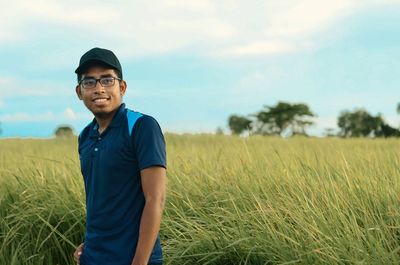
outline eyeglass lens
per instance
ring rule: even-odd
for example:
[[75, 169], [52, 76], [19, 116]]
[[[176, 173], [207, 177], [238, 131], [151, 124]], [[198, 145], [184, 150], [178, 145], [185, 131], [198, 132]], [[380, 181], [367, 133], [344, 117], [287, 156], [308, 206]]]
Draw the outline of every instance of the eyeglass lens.
[[89, 78], [83, 79], [81, 83], [84, 88], [92, 88], [96, 86], [98, 80], [103, 87], [108, 87], [114, 85], [115, 79], [117, 78], [111, 77], [103, 77], [99, 79], [91, 78]]

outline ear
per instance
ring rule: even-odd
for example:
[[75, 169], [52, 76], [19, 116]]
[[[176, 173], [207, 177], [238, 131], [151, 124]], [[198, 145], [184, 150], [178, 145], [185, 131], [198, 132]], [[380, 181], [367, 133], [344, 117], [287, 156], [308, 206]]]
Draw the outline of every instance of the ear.
[[126, 81], [122, 80], [119, 82], [119, 87], [121, 96], [123, 96], [125, 93], [127, 89], [127, 85]]
[[76, 91], [76, 93], [79, 99], [82, 100], [82, 96], [81, 89], [80, 85], [77, 85], [75, 89]]

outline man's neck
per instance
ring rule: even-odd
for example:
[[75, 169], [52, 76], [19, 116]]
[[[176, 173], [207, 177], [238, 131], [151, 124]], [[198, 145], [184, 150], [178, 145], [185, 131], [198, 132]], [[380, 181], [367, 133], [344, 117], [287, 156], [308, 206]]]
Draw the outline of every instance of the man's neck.
[[110, 113], [106, 114], [95, 115], [95, 118], [97, 122], [98, 126], [98, 130], [99, 134], [100, 134], [105, 131], [106, 128], [108, 127], [116, 113], [118, 109], [118, 108], [116, 109]]

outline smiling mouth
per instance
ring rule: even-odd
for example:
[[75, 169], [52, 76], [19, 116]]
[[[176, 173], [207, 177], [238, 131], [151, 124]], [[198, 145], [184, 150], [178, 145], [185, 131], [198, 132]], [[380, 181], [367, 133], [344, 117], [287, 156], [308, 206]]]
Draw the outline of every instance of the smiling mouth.
[[107, 98], [96, 98], [98, 99], [94, 99], [93, 102], [98, 103], [103, 103], [107, 101], [109, 99]]

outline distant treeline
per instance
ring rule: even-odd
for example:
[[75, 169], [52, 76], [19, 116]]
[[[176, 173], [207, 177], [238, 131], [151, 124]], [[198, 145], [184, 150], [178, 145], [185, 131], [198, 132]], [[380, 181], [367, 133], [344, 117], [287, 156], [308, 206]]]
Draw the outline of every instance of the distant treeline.
[[[232, 134], [237, 135], [273, 135], [287, 137], [298, 135], [308, 136], [306, 129], [315, 123], [311, 119], [317, 116], [306, 103], [297, 103], [279, 102], [275, 105], [270, 106], [266, 105], [261, 111], [246, 116], [236, 115], [229, 116], [228, 121], [229, 128]], [[341, 111], [337, 119], [338, 131], [332, 128], [325, 128], [325, 136], [352, 137], [400, 137], [400, 130], [389, 125], [381, 114], [373, 115], [363, 108], [358, 108], [352, 111], [348, 110]], [[63, 125], [57, 127], [54, 133], [56, 137], [69, 137], [74, 135], [72, 127], [68, 125]], [[400, 102], [395, 110], [400, 114]], [[216, 133], [223, 133], [222, 129], [218, 128]], [[0, 126], [0, 135], [2, 131]]]
[[[239, 135], [247, 134], [250, 135], [275, 135], [280, 136], [307, 135], [306, 129], [315, 123], [310, 119], [316, 116], [311, 110], [307, 104], [301, 103], [292, 104], [287, 102], [279, 102], [275, 105], [271, 106], [266, 106], [260, 111], [246, 116], [236, 115], [231, 115], [228, 119], [228, 124], [232, 134]], [[332, 128], [325, 129], [325, 136], [354, 137], [400, 137], [400, 130], [391, 126], [386, 122], [381, 114], [375, 116], [370, 114], [368, 111], [362, 108], [359, 108], [352, 111], [347, 110], [341, 111], [337, 119], [338, 131]], [[400, 114], [400, 102], [397, 107], [397, 113]]]

